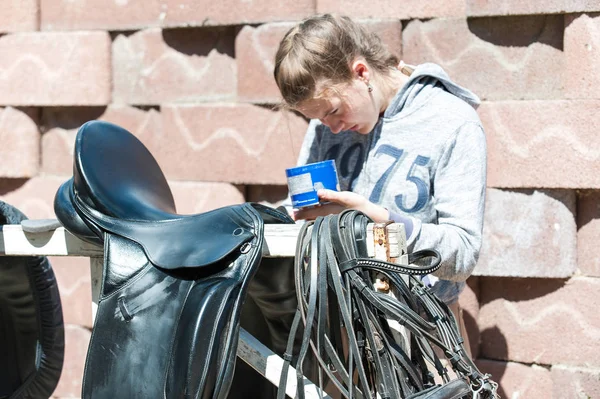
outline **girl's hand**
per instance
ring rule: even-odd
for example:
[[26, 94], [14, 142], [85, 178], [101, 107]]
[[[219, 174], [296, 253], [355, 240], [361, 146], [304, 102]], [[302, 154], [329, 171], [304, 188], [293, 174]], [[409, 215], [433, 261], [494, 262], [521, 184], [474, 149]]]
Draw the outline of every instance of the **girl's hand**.
[[347, 191], [340, 192], [326, 189], [320, 189], [317, 193], [321, 201], [330, 203], [319, 206], [309, 209], [294, 211], [294, 220], [305, 219], [312, 220], [319, 216], [325, 216], [331, 214], [338, 214], [343, 210], [348, 208], [357, 210], [364, 213], [376, 222], [386, 222], [389, 218], [389, 212], [384, 208], [369, 201], [361, 195]]

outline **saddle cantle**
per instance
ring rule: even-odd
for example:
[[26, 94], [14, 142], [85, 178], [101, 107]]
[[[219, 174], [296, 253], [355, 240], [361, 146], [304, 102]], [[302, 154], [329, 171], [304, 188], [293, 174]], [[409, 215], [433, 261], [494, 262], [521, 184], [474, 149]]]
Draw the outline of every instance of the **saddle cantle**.
[[91, 121], [81, 126], [76, 137], [73, 177], [60, 187], [55, 198], [55, 212], [66, 229], [82, 239], [104, 246], [103, 274], [95, 323], [87, 355], [83, 385], [83, 398], [180, 398], [221, 398], [227, 396], [234, 369], [239, 329], [239, 316], [251, 279], [259, 265], [262, 251], [264, 217], [271, 222], [290, 223], [289, 217], [273, 209], [250, 203], [230, 206], [201, 214], [185, 216], [177, 214], [169, 185], [155, 159], [141, 142], [128, 131], [110, 123]]

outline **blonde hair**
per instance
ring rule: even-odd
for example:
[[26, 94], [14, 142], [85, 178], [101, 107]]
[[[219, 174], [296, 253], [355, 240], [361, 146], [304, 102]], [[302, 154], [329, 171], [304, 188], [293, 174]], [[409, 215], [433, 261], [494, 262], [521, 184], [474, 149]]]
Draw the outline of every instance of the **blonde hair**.
[[314, 97], [320, 93], [315, 93], [317, 83], [324, 82], [332, 86], [350, 82], [353, 76], [350, 64], [358, 57], [362, 56], [373, 71], [385, 76], [392, 68], [396, 68], [399, 62], [398, 57], [390, 53], [376, 34], [367, 32], [362, 26], [347, 17], [328, 14], [309, 17], [288, 31], [280, 43], [275, 59], [274, 77], [285, 103], [292, 108], [301, 102]]

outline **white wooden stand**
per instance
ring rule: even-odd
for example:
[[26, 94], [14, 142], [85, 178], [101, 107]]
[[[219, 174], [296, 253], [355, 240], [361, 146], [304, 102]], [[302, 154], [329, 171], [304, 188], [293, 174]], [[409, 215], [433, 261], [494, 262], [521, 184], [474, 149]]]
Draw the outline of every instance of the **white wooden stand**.
[[[21, 225], [3, 225], [0, 231], [0, 256], [26, 256], [30, 255], [49, 256], [82, 256], [89, 257], [92, 286], [92, 303], [94, 318], [102, 274], [103, 248], [82, 241], [61, 227], [35, 233], [25, 232]], [[403, 224], [389, 224], [373, 228], [374, 224], [369, 224], [367, 230], [369, 256], [402, 264], [407, 264], [406, 239]], [[238, 356], [273, 384], [278, 385], [281, 372], [284, 363], [283, 359], [274, 353], [243, 329], [240, 329]], [[300, 229], [300, 225], [265, 225], [263, 257], [294, 257], [296, 242]], [[318, 392], [318, 388], [312, 382], [305, 378], [305, 397], [310, 398], [331, 398], [327, 394]], [[289, 397], [296, 397], [296, 370], [290, 367], [286, 392]], [[392, 326], [406, 342], [406, 333], [400, 326]], [[380, 280], [374, 282], [376, 288], [382, 289]]]

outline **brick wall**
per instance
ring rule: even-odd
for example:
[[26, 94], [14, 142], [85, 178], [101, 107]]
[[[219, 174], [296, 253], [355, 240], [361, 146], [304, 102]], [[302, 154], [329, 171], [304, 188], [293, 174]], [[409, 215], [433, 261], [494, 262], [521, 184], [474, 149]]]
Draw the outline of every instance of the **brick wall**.
[[[480, 262], [462, 298], [471, 342], [481, 368], [500, 382], [502, 398], [600, 398], [600, 319], [598, 313], [600, 282], [600, 256], [596, 253], [600, 231], [600, 9], [599, 0], [495, 0], [398, 1], [314, 0], [176, 0], [0, 0], [0, 160], [0, 198], [20, 208], [31, 218], [53, 218], [52, 199], [58, 186], [71, 174], [73, 140], [78, 127], [88, 119], [112, 121], [132, 131], [149, 147], [170, 179], [180, 213], [195, 213], [244, 200], [278, 202], [286, 193], [283, 169], [294, 164], [307, 123], [296, 115], [272, 109], [279, 96], [271, 77], [274, 51], [280, 38], [295, 21], [317, 12], [339, 12], [354, 16], [376, 32], [409, 63], [432, 61], [441, 64], [455, 80], [476, 92], [484, 101], [479, 111], [486, 128], [489, 154], [485, 240]], [[66, 325], [66, 362], [55, 397], [78, 397], [91, 323], [90, 280], [86, 258], [51, 258], [60, 286]]]

